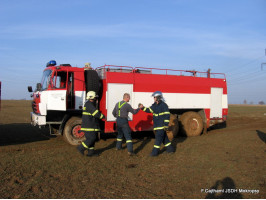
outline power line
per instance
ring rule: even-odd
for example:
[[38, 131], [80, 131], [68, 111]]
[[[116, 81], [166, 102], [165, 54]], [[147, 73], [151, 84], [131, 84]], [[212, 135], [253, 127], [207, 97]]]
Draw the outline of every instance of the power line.
[[250, 83], [251, 84], [252, 83], [256, 83], [254, 81], [260, 82], [261, 81], [265, 81], [261, 79], [259, 81], [258, 78], [262, 78], [264, 76], [258, 76], [260, 77], [256, 76], [258, 77], [253, 77], [250, 79], [246, 79], [240, 80], [237, 82], [233, 82], [227, 81], [229, 86], [241, 84]]
[[226, 79], [230, 80], [231, 78], [231, 81], [236, 82], [244, 80], [248, 81], [250, 78], [258, 77], [259, 78], [262, 76], [266, 75], [266, 74], [262, 73], [260, 72], [262, 71], [255, 71], [250, 73], [249, 73], [245, 75], [238, 77], [231, 77]]
[[243, 64], [240, 65], [233, 69], [224, 73], [232, 75], [237, 74], [239, 74], [239, 72], [235, 73], [231, 73], [239, 70], [241, 70], [242, 73], [243, 71], [243, 69], [251, 66], [249, 65], [259, 60], [265, 56], [261, 56], [259, 57], [258, 57], [254, 59], [247, 63]]

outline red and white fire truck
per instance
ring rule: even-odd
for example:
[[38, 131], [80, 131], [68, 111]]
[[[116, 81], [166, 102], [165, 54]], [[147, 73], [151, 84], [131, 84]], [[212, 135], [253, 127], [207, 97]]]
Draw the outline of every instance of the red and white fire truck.
[[[106, 120], [101, 124], [101, 128], [104, 133], [116, 132], [116, 122], [114, 117], [112, 111], [116, 103], [122, 99], [124, 93], [129, 93], [131, 97], [130, 103], [133, 108], [137, 108], [140, 102], [147, 107], [151, 106], [153, 102], [151, 95], [154, 91], [161, 91], [168, 106], [171, 114], [168, 134], [170, 138], [174, 137], [179, 132], [188, 136], [196, 136], [201, 134], [206, 131], [209, 127], [216, 124], [225, 122], [228, 114], [227, 87], [225, 75], [220, 73], [201, 72], [195, 71], [163, 69], [106, 65], [93, 69], [87, 64], [84, 68], [73, 67], [67, 64], [56, 65], [56, 61], [51, 61], [46, 64], [40, 84], [38, 82], [34, 93], [31, 86], [28, 87], [29, 92], [33, 93], [31, 119], [32, 124], [40, 126], [49, 125], [51, 134], [53, 134], [51, 130], [56, 129], [57, 134], [62, 134], [65, 140], [73, 145], [79, 144], [84, 138], [84, 133], [80, 132], [82, 111], [86, 99], [85, 97], [87, 92], [93, 90], [100, 96], [97, 105], [98, 109], [106, 116]], [[133, 131], [151, 131], [153, 123], [151, 114], [141, 111], [135, 115], [129, 115], [129, 125]]]

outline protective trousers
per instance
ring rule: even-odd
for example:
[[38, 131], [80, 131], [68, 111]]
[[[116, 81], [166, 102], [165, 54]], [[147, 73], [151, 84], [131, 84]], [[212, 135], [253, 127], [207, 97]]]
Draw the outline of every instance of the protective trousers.
[[166, 148], [166, 151], [169, 153], [174, 152], [174, 149], [172, 145], [171, 144], [170, 140], [169, 140], [167, 135], [165, 131], [162, 129], [160, 130], [156, 130], [155, 135], [155, 141], [154, 148], [152, 150], [151, 156], [157, 156], [159, 152], [161, 144], [163, 143]]
[[85, 136], [86, 140], [82, 142], [82, 144], [80, 145], [84, 146], [82, 147], [88, 150], [88, 156], [92, 155], [94, 153], [94, 149], [95, 143], [97, 136], [96, 134], [98, 133], [94, 131], [85, 131]]
[[118, 132], [116, 148], [119, 149], [123, 148], [122, 147], [123, 135], [126, 139], [126, 141], [128, 152], [134, 153], [133, 152], [133, 146], [131, 134], [131, 130], [129, 126], [128, 121], [126, 118], [122, 118], [118, 117], [117, 120], [117, 128]]

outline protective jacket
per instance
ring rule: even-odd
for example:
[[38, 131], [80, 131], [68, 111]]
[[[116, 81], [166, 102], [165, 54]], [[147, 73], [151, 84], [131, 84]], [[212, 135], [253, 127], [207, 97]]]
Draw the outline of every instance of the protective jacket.
[[153, 124], [154, 130], [160, 130], [168, 127], [170, 118], [170, 113], [168, 107], [168, 106], [165, 102], [161, 101], [159, 101], [158, 105], [156, 102], [151, 105], [153, 106], [146, 108], [148, 107], [144, 107], [143, 110], [144, 112], [148, 113], [152, 113], [153, 115], [153, 120], [154, 126]]
[[99, 119], [105, 118], [104, 117], [104, 116], [100, 111], [96, 109], [92, 102], [91, 102], [88, 100], [85, 104], [83, 108], [82, 118], [82, 122], [81, 129], [83, 131], [100, 131], [99, 126]]

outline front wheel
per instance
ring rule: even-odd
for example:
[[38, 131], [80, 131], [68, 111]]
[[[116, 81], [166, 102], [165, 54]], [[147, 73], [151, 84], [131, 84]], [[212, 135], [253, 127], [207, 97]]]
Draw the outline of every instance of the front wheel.
[[203, 127], [203, 121], [201, 117], [198, 113], [191, 111], [190, 111], [182, 114], [180, 118], [181, 126], [181, 130], [182, 134], [189, 137], [192, 136], [198, 136], [202, 133]]
[[82, 119], [79, 117], [71, 117], [67, 122], [65, 125], [64, 131], [63, 133], [63, 137], [65, 141], [72, 145], [78, 145], [85, 139], [85, 135], [84, 132], [80, 132], [79, 134], [79, 131], [81, 128]]

